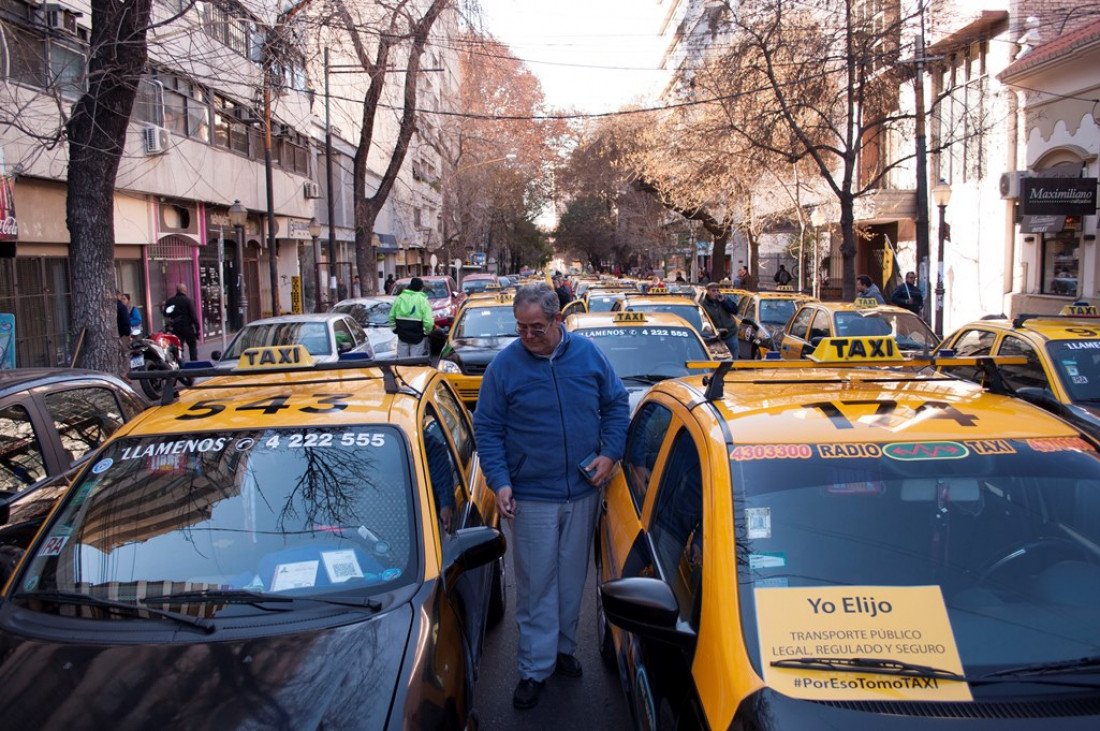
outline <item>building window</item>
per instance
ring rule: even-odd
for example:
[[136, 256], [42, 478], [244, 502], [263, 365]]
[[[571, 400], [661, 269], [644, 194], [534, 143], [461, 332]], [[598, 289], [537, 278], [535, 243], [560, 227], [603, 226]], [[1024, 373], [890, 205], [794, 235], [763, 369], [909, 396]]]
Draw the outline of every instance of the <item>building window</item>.
[[936, 77], [936, 98], [942, 98], [933, 111], [937, 123], [938, 143], [947, 147], [939, 157], [938, 176], [950, 181], [966, 182], [981, 179], [986, 175], [987, 163], [983, 146], [989, 119], [991, 102], [987, 64], [988, 45], [985, 40], [964, 46], [946, 57], [942, 73]]
[[206, 142], [210, 142], [210, 113], [209, 94], [205, 89], [181, 78], [169, 75], [158, 77], [163, 85], [163, 103], [164, 126], [176, 133]]
[[1063, 232], [1055, 234], [1044, 234], [1042, 242], [1042, 268], [1041, 293], [1077, 298], [1079, 290], [1080, 239], [1072, 218]]
[[0, 39], [7, 48], [7, 62], [2, 69], [8, 79], [25, 85], [59, 90], [66, 95], [79, 95], [86, 87], [84, 53], [76, 38], [69, 41], [47, 35], [35, 29], [26, 28], [2, 21], [0, 25]]

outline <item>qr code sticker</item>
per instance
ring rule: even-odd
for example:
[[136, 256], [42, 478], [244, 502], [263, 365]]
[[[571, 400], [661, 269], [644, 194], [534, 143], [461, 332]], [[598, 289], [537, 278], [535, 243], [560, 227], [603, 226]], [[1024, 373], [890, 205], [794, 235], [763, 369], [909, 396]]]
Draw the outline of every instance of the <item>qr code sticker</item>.
[[750, 539], [767, 539], [771, 537], [771, 527], [770, 508], [746, 508], [747, 536]]
[[364, 574], [357, 558], [354, 550], [322, 551], [322, 558], [326, 572], [331, 583], [339, 583], [354, 579], [364, 578]]

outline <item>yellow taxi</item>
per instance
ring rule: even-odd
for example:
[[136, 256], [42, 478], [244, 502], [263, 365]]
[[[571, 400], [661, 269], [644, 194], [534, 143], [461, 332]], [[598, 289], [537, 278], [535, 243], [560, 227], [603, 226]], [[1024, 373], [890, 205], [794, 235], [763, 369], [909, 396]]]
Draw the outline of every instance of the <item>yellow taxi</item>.
[[1100, 498], [1100, 444], [1068, 423], [1026, 403], [928, 369], [913, 371], [892, 337], [824, 339], [808, 361], [745, 361], [710, 364], [711, 374], [663, 381], [650, 390], [632, 416], [625, 456], [607, 488], [595, 552], [600, 586], [597, 618], [602, 656], [620, 672], [637, 728], [777, 729], [1100, 728]]
[[440, 356], [438, 367], [446, 376], [468, 408], [475, 409], [483, 375], [491, 360], [517, 337], [513, 305], [513, 296], [511, 292], [501, 292], [492, 297], [482, 297], [469, 300], [457, 316]]
[[574, 334], [593, 340], [608, 359], [627, 390], [632, 408], [649, 387], [660, 381], [702, 371], [687, 367], [687, 361], [707, 360], [711, 358], [706, 344], [690, 323], [677, 315], [663, 312], [622, 312], [577, 314], [567, 317], [564, 322], [566, 329]]
[[801, 303], [782, 331], [772, 336], [782, 359], [798, 359], [807, 357], [814, 350], [821, 339], [835, 337], [892, 336], [901, 350], [907, 352], [933, 350], [939, 342], [934, 333], [920, 317], [908, 310], [890, 305], [879, 305], [874, 299], [852, 303], [808, 301]]
[[470, 708], [487, 615], [503, 612], [502, 559], [505, 543], [477, 461], [469, 416], [443, 376], [422, 359], [314, 364], [303, 345], [246, 349], [234, 371], [194, 368], [187, 375], [209, 378], [125, 425], [88, 461], [43, 527], [5, 589], [0, 612], [0, 701], [8, 729], [71, 726], [76, 718], [94, 719], [81, 727], [134, 726], [154, 728], [463, 728], [475, 720]]
[[714, 360], [727, 360], [732, 357], [727, 346], [719, 336], [718, 330], [703, 307], [691, 298], [670, 293], [655, 292], [651, 291], [646, 294], [629, 294], [612, 306], [612, 312], [623, 311], [653, 313], [668, 313], [676, 315], [687, 321], [704, 340]]
[[[1003, 318], [977, 321], [964, 326], [945, 338], [940, 348], [964, 356], [1005, 355], [1026, 357], [1026, 364], [1001, 366], [997, 369], [1004, 385], [1014, 394], [1059, 415], [1095, 436], [1100, 436], [1100, 314], [1095, 306], [1083, 302], [1063, 308], [1061, 315], [1021, 315], [1012, 319]], [[982, 381], [985, 375], [971, 368], [951, 369], [956, 376]]]
[[629, 294], [639, 292], [632, 287], [618, 285], [611, 287], [605, 286], [601, 284], [588, 287], [572, 301], [566, 304], [562, 309], [563, 318], [574, 314], [587, 313], [610, 312], [616, 303], [621, 301]]
[[812, 296], [792, 291], [763, 291], [748, 293], [740, 297], [737, 303], [739, 311], [732, 317], [737, 324], [739, 352], [736, 356], [740, 359], [760, 359], [768, 353], [779, 349], [779, 339], [784, 328], [801, 304], [816, 301]]

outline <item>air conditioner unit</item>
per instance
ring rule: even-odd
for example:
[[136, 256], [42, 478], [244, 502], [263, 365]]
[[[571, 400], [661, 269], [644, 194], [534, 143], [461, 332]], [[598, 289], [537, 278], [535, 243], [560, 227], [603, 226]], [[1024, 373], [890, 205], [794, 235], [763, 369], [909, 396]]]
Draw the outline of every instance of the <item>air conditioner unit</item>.
[[143, 131], [145, 151], [146, 155], [157, 155], [162, 154], [167, 151], [170, 141], [170, 133], [168, 129], [154, 125], [150, 125], [145, 127]]
[[77, 22], [77, 18], [82, 14], [73, 11], [59, 4], [47, 4], [45, 7], [45, 24], [51, 29], [63, 32], [72, 35], [77, 35], [78, 31]]
[[303, 187], [304, 189], [304, 197], [307, 199], [317, 199], [321, 198], [321, 190], [319, 184], [314, 182], [309, 181], [304, 183]]
[[1018, 199], [1020, 194], [1021, 180], [1027, 174], [1023, 171], [1011, 171], [1002, 174], [999, 181], [999, 188], [1001, 199]]

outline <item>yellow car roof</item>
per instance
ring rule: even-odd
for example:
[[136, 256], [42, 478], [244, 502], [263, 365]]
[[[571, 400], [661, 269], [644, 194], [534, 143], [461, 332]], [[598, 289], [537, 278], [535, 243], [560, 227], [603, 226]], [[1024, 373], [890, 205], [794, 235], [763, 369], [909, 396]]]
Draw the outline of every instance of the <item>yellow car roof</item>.
[[910, 311], [903, 308], [892, 305], [863, 306], [850, 302], [827, 302], [811, 301], [803, 304], [811, 304], [816, 308], [822, 309], [833, 312], [846, 311], [868, 312], [872, 313], [881, 312], [904, 313], [909, 313]]
[[[656, 312], [635, 313], [631, 312], [599, 312], [595, 313], [580, 313], [571, 315], [565, 319], [565, 326], [571, 331], [583, 329], [618, 327], [648, 327], [657, 325], [683, 327], [691, 329], [691, 325], [686, 320], [672, 313]], [[636, 317], [630, 318], [625, 316], [634, 316], [643, 315], [644, 319]]]
[[[1072, 426], [1023, 401], [983, 391], [980, 386], [937, 374], [919, 373], [907, 369], [881, 368], [823, 367], [810, 363], [796, 369], [770, 368], [759, 360], [756, 367], [728, 372], [722, 397], [712, 402], [729, 428], [734, 442], [757, 444], [840, 444], [954, 441], [964, 444], [981, 436], [979, 450], [992, 434], [998, 439], [1073, 437], [1080, 435]], [[703, 375], [661, 382], [650, 393], [666, 392], [684, 404], [700, 400], [707, 390]]]
[[438, 371], [426, 366], [393, 366], [392, 370], [397, 383], [417, 392], [413, 394], [387, 392], [382, 368], [372, 367], [317, 371], [309, 369], [293, 372], [266, 373], [262, 371], [211, 378], [181, 392], [177, 401], [144, 412], [119, 431], [132, 435], [172, 433], [192, 433], [213, 430], [242, 430], [259, 428], [343, 424], [407, 423], [410, 428], [415, 427], [415, 404], [401, 408], [400, 402], [411, 398], [417, 401]]
[[798, 292], [782, 291], [773, 291], [769, 290], [750, 293], [753, 297], [760, 299], [794, 300], [798, 301], [815, 302], [819, 301], [811, 295]]

